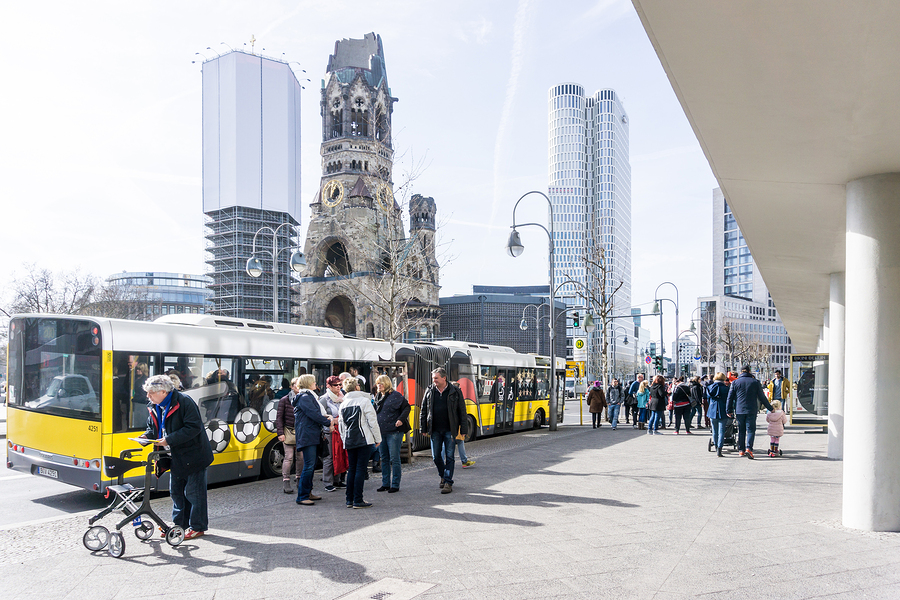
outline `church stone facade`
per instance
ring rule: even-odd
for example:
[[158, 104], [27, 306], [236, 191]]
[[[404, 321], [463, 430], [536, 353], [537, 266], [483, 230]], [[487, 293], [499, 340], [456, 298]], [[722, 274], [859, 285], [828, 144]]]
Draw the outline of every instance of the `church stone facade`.
[[[434, 200], [414, 194], [406, 204], [393, 196], [393, 154], [391, 131], [394, 98], [388, 85], [381, 37], [371, 32], [360, 39], [337, 40], [334, 53], [329, 59], [326, 80], [321, 91], [322, 139], [320, 187], [313, 201], [304, 249], [308, 264], [298, 286], [300, 323], [330, 327], [359, 338], [389, 338], [391, 314], [398, 315], [407, 340], [439, 335], [439, 275], [434, 242], [436, 207]], [[409, 211], [409, 235], [404, 234], [404, 207]], [[398, 306], [396, 290], [403, 294]]]

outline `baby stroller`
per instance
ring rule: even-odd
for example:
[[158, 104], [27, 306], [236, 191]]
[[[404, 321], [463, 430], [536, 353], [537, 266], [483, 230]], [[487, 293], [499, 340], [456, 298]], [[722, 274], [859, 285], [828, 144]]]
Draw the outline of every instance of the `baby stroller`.
[[[155, 471], [158, 476], [168, 469], [171, 459], [168, 451], [154, 451], [149, 454], [146, 461], [138, 461], [130, 460], [133, 454], [141, 452], [140, 448], [121, 451], [119, 458], [108, 456], [104, 457], [104, 471], [108, 477], [117, 477], [117, 484], [108, 486], [105, 497], [112, 498], [111, 504], [89, 520], [89, 528], [83, 536], [83, 545], [92, 552], [106, 548], [110, 557], [119, 558], [124, 555], [125, 549], [124, 535], [118, 530], [132, 521], [136, 537], [141, 540], [146, 540], [152, 537], [154, 530], [154, 521], [164, 534], [167, 542], [172, 546], [178, 546], [184, 539], [184, 530], [178, 525], [169, 526], [154, 512], [150, 505], [151, 482]], [[139, 467], [145, 467], [144, 482], [143, 488], [136, 488], [130, 484], [123, 483], [124, 473]], [[105, 526], [93, 524], [115, 510], [121, 510], [125, 517], [115, 527], [116, 531], [111, 533]], [[142, 516], [150, 517], [143, 521]]]
[[[733, 450], [737, 450], [738, 441], [737, 436], [737, 422], [735, 418], [726, 416], [722, 444], [723, 448], [726, 446], [731, 446]], [[711, 436], [708, 443], [708, 451], [713, 453], [716, 449]]]

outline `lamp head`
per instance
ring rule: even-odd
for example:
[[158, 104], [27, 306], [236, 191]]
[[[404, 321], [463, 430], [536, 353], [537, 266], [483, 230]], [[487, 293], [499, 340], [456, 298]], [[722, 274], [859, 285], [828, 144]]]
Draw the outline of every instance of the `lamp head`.
[[521, 241], [519, 232], [514, 227], [510, 234], [507, 245], [507, 252], [511, 257], [515, 258], [521, 255], [524, 251], [524, 247]]
[[519, 326], [521, 330], [525, 331], [528, 328], [527, 323], [525, 318], [524, 317], [521, 321]]
[[296, 251], [291, 254], [290, 263], [290, 268], [295, 272], [300, 272], [305, 267], [307, 262], [305, 256], [302, 252]]
[[593, 332], [597, 328], [592, 314], [587, 314], [585, 319], [584, 326], [585, 331], [589, 333]]
[[660, 305], [658, 301], [655, 301], [653, 306], [652, 313], [657, 315], [660, 311]]
[[690, 331], [692, 332], [696, 332], [696, 326], [694, 322], [692, 320], [690, 326]]
[[627, 335], [626, 335], [623, 340], [623, 344], [628, 346], [629, 342]]
[[256, 278], [260, 277], [263, 271], [262, 264], [260, 260], [257, 257], [253, 256], [248, 259], [246, 266], [246, 272], [252, 277]]

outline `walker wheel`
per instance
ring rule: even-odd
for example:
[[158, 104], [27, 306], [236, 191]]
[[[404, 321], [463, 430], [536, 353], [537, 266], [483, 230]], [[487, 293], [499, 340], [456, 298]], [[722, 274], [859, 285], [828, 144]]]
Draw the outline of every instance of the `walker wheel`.
[[154, 530], [153, 524], [144, 520], [138, 527], [137, 526], [134, 530], [136, 537], [141, 540], [146, 540], [151, 538], [153, 534]]
[[96, 525], [89, 528], [83, 536], [83, 544], [89, 551], [93, 552], [101, 550], [107, 546], [109, 539], [109, 530], [103, 526]]
[[121, 532], [112, 532], [109, 537], [108, 548], [107, 548], [109, 556], [115, 558], [119, 558], [123, 556], [125, 551], [125, 544], [124, 537]]
[[166, 542], [173, 547], [177, 546], [183, 542], [185, 534], [184, 530], [179, 526], [172, 526], [166, 533]]

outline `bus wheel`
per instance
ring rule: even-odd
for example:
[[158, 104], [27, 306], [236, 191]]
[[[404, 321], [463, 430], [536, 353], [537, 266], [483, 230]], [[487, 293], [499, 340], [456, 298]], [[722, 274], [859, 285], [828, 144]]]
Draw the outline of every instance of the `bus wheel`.
[[465, 437], [465, 442], [470, 442], [476, 440], [476, 429], [477, 425], [475, 420], [470, 414], [467, 418], [467, 433]]
[[540, 408], [534, 415], [533, 424], [533, 429], [540, 429], [544, 421], [544, 417], [543, 412]]
[[284, 452], [283, 443], [279, 441], [276, 436], [266, 447], [263, 454], [261, 468], [261, 474], [263, 478], [273, 478], [281, 476], [282, 466], [284, 459]]

